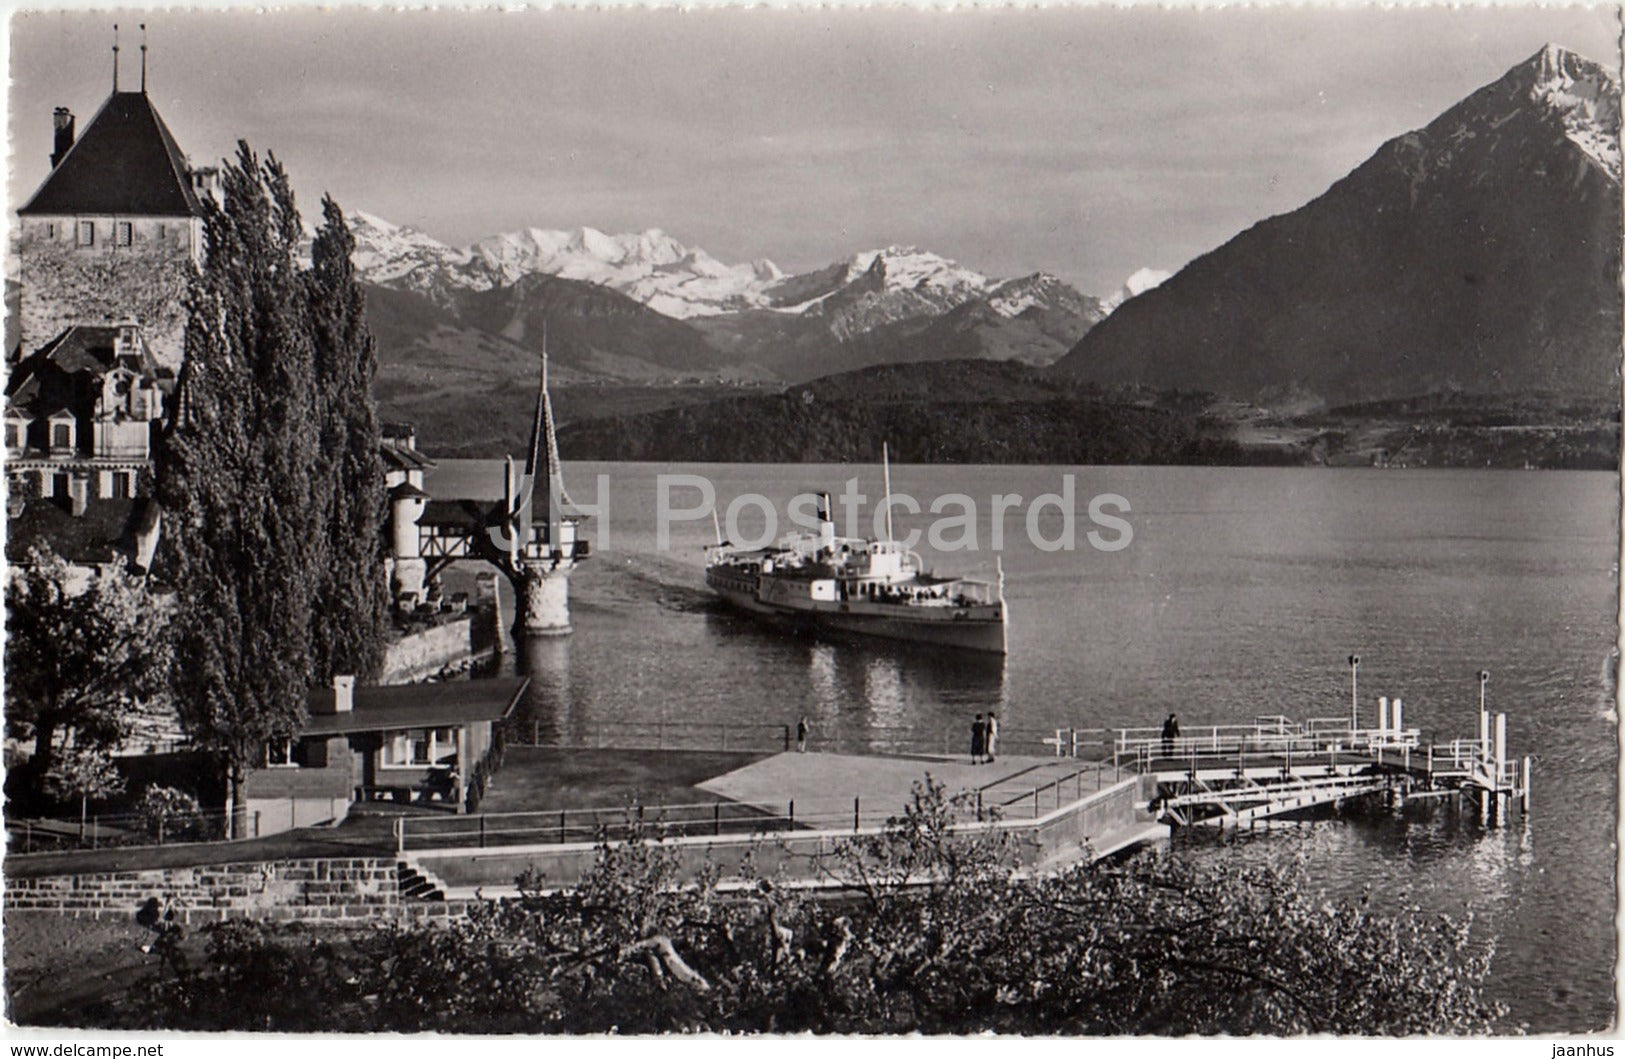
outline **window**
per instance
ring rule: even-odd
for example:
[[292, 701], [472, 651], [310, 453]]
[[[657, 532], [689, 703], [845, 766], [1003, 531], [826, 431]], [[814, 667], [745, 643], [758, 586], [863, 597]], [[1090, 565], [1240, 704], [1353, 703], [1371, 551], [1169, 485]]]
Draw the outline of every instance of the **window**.
[[267, 743], [266, 760], [266, 766], [284, 766], [294, 764], [292, 748], [293, 744], [292, 738], [274, 737]]
[[71, 448], [73, 443], [72, 432], [72, 424], [59, 422], [52, 425], [52, 448], [57, 449]]
[[9, 420], [6, 424], [6, 447], [11, 450], [21, 450], [23, 446], [23, 432], [21, 423]]
[[95, 229], [94, 222], [90, 221], [80, 221], [78, 225], [78, 241], [80, 246], [90, 246], [94, 244], [94, 235]]
[[115, 472], [112, 479], [113, 499], [131, 499], [133, 491], [132, 487], [134, 476], [133, 472]]
[[56, 237], [56, 226], [54, 222], [46, 222], [44, 226], [44, 234], [47, 239], [54, 240]]
[[382, 764], [387, 767], [425, 767], [439, 763], [443, 759], [455, 757], [457, 750], [457, 731], [455, 728], [419, 729], [391, 733], [383, 743]]
[[115, 245], [127, 247], [132, 245], [133, 239], [132, 222], [116, 222], [115, 227]]

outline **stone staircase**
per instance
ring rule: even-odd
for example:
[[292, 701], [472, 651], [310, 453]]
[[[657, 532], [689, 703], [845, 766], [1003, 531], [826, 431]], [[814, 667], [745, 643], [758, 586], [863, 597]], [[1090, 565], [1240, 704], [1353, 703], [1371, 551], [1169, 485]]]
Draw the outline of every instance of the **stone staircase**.
[[446, 900], [445, 887], [433, 874], [407, 860], [399, 860], [396, 866], [396, 874], [401, 900], [408, 902], [442, 902]]

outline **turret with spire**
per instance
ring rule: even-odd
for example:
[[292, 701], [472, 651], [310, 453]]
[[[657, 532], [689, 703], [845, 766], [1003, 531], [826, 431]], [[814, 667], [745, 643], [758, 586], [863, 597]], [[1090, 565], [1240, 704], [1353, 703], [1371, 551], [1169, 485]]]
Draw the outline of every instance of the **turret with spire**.
[[[564, 485], [548, 384], [548, 359], [544, 326], [541, 372], [530, 438], [521, 474], [511, 456], [507, 459], [504, 502], [507, 555], [504, 567], [519, 596], [515, 629], [529, 635], [561, 635], [571, 631], [568, 603], [568, 573], [588, 552], [577, 531], [586, 516], [570, 499]], [[538, 500], [545, 507], [537, 518]]]

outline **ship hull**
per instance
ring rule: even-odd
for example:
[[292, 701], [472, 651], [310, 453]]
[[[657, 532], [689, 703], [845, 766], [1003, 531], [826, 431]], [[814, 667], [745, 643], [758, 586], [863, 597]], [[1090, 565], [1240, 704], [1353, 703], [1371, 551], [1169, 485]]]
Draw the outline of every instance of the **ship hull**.
[[[799, 634], [842, 640], [886, 640], [1000, 654], [1006, 653], [1006, 628], [1001, 607], [973, 608], [989, 616], [963, 613], [957, 615], [948, 608], [905, 608], [857, 602], [807, 603], [795, 606], [762, 601], [758, 593], [708, 578], [711, 589], [727, 604], [774, 627]], [[899, 614], [900, 609], [914, 612]]]

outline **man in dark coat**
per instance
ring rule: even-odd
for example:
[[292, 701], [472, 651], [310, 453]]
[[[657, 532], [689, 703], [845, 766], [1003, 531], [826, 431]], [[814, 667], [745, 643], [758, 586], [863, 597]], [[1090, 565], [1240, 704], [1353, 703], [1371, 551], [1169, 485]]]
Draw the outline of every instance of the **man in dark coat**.
[[1162, 753], [1164, 757], [1171, 757], [1174, 753], [1176, 741], [1179, 735], [1179, 725], [1176, 713], [1170, 713], [1161, 730]]
[[971, 764], [982, 763], [986, 751], [987, 725], [982, 714], [978, 712], [971, 728]]

